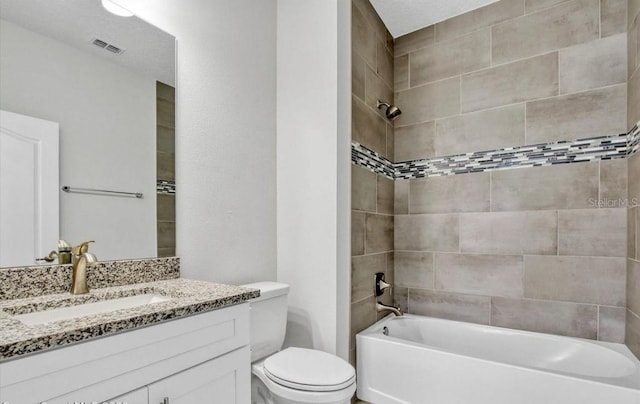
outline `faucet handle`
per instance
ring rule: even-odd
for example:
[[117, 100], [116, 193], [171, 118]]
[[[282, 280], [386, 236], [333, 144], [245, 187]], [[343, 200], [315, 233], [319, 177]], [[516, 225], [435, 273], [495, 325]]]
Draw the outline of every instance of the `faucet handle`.
[[380, 272], [379, 272], [374, 275], [375, 287], [375, 295], [377, 296], [381, 296], [387, 288], [388, 290], [389, 288], [389, 292], [391, 295], [391, 291], [392, 285], [384, 281], [385, 277], [384, 273]]
[[71, 251], [72, 248], [70, 244], [66, 241], [62, 239], [58, 240], [58, 251], [65, 251], [63, 252]]
[[88, 252], [89, 248], [89, 243], [93, 243], [96, 241], [92, 240], [89, 240], [91, 241], [85, 241], [78, 245], [72, 248], [73, 255], [80, 255], [85, 253]]

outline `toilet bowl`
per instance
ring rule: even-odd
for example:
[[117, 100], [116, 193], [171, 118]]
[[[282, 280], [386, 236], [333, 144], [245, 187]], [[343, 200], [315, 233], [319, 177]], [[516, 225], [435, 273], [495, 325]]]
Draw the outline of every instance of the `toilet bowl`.
[[289, 289], [288, 285], [274, 282], [259, 282], [242, 286], [261, 290], [261, 296], [249, 301], [251, 313], [252, 389], [252, 404], [301, 404], [306, 403], [329, 404], [349, 404], [356, 389], [355, 370], [348, 362], [334, 355], [317, 350], [292, 347], [280, 351], [283, 342], [286, 325], [287, 307], [286, 300]]

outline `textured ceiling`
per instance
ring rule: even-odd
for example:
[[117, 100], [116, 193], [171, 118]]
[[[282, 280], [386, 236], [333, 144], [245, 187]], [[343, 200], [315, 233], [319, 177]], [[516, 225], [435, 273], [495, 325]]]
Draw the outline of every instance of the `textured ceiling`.
[[[136, 17], [118, 17], [104, 10], [100, 0], [0, 0], [0, 17], [30, 30], [52, 38], [143, 74], [170, 85], [175, 85], [175, 38], [168, 34]], [[91, 43], [95, 37], [126, 50], [122, 54], [116, 55], [97, 47]]]
[[394, 38], [401, 36], [433, 24], [478, 8], [497, 1], [498, 0], [369, 0], [385, 24], [387, 28]]

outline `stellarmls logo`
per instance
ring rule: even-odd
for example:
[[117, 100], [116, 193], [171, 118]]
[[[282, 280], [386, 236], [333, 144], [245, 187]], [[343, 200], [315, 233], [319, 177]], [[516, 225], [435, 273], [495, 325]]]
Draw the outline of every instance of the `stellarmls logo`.
[[619, 198], [615, 199], [603, 198], [597, 199], [593, 198], [589, 198], [588, 201], [589, 207], [596, 208], [632, 208], [640, 206], [640, 199], [636, 198], [629, 199], [627, 198]]

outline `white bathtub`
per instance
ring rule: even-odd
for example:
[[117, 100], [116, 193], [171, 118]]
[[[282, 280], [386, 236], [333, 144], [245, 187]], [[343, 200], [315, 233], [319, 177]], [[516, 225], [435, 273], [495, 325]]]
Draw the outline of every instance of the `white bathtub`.
[[[357, 335], [357, 397], [376, 404], [397, 403], [430, 404], [640, 404], [640, 363], [625, 345], [601, 342], [410, 315], [395, 317], [390, 315]], [[385, 326], [389, 335], [384, 335]]]

